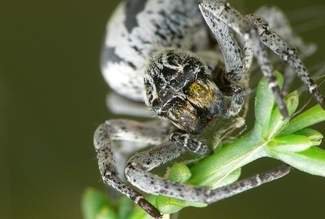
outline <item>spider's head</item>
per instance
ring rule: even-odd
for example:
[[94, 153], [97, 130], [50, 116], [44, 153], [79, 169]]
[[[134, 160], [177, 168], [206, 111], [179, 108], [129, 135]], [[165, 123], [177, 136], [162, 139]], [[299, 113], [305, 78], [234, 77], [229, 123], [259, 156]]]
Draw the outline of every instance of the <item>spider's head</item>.
[[178, 128], [187, 132], [194, 133], [200, 133], [210, 120], [211, 120], [223, 110], [223, 97], [216, 84], [209, 79], [207, 72], [207, 68], [200, 59], [193, 54], [179, 50], [172, 49], [168, 49], [159, 52], [152, 58], [147, 68], [145, 75], [146, 101], [147, 105], [151, 107], [156, 114], [160, 116], [168, 119]]

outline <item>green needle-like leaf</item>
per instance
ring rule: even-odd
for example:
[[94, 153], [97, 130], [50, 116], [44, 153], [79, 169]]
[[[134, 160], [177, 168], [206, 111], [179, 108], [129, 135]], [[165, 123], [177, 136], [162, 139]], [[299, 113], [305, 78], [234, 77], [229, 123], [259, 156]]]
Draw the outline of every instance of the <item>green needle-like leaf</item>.
[[211, 184], [210, 187], [213, 188], [218, 188], [232, 183], [236, 181], [240, 178], [241, 174], [241, 168], [240, 168], [236, 170], [231, 173], [226, 177], [224, 179]]
[[267, 79], [262, 79], [259, 83], [257, 87], [256, 95], [255, 100], [255, 125], [257, 130], [263, 135], [267, 130], [274, 104], [274, 100], [273, 95], [266, 80]]
[[[268, 132], [269, 125], [271, 120], [271, 118], [275, 104], [274, 96], [272, 92], [266, 79], [262, 78], [258, 84], [255, 99], [255, 126], [256, 130], [254, 130], [260, 132], [260, 136], [265, 136], [266, 132]], [[282, 87], [283, 83], [283, 77], [281, 73], [277, 72], [276, 71], [277, 80], [278, 84]]]
[[273, 157], [278, 159], [302, 171], [307, 172], [314, 175], [317, 175], [325, 177], [325, 151], [320, 148], [316, 147], [313, 147], [305, 151], [296, 153], [281, 153], [273, 152]]
[[117, 219], [116, 213], [109, 208], [108, 207], [104, 207], [104, 209], [103, 207], [97, 215], [96, 215], [95, 219]]
[[[284, 126], [289, 122], [289, 118], [287, 119], [283, 118], [283, 117], [278, 108], [276, 107], [272, 112], [269, 124], [269, 126], [266, 132], [268, 133], [267, 136], [267, 138], [272, 138], [272, 137], [277, 135]], [[286, 98], [287, 108], [290, 116], [291, 115], [296, 111], [299, 101], [298, 93], [297, 92], [293, 92], [287, 96]]]
[[318, 138], [315, 142], [313, 137], [312, 139], [307, 136], [299, 135], [286, 135], [288, 136], [284, 136], [278, 137], [274, 139], [267, 145], [268, 147], [271, 151], [284, 152], [299, 152], [304, 151], [308, 149], [313, 146], [319, 145], [320, 143], [319, 139]]
[[[101, 213], [104, 214], [101, 210], [106, 209], [105, 212], [113, 212], [113, 209], [109, 207], [111, 206], [106, 196], [100, 192], [96, 191], [95, 189], [89, 188], [88, 188], [84, 194], [83, 196], [82, 205], [82, 209], [84, 217], [84, 219], [97, 219], [97, 215]], [[108, 219], [112, 219], [110, 218], [105, 218]], [[116, 218], [111, 218], [114, 219]]]
[[182, 163], [175, 163], [172, 167], [167, 170], [166, 177], [167, 178], [172, 181], [175, 182], [186, 182], [189, 178], [190, 180], [191, 175], [192, 175], [190, 170], [186, 164]]
[[118, 202], [118, 219], [129, 219], [129, 216], [133, 209], [134, 205], [132, 201], [126, 197], [122, 197]]
[[208, 186], [222, 184], [222, 181], [226, 179], [232, 172], [253, 161], [259, 158], [264, 156], [264, 150], [261, 143], [259, 138], [251, 132], [244, 136], [230, 143], [225, 145], [219, 150], [210, 156], [202, 160], [191, 167], [192, 176], [188, 183], [195, 185]]
[[303, 129], [294, 133], [294, 134], [301, 135], [308, 137], [314, 144], [315, 145], [319, 146], [322, 142], [323, 136], [319, 131], [309, 128], [305, 128], [307, 129]]
[[309, 109], [292, 119], [285, 129], [281, 132], [281, 136], [282, 135], [290, 134], [305, 128], [321, 122], [325, 121], [325, 110], [320, 107], [322, 106], [317, 105]]

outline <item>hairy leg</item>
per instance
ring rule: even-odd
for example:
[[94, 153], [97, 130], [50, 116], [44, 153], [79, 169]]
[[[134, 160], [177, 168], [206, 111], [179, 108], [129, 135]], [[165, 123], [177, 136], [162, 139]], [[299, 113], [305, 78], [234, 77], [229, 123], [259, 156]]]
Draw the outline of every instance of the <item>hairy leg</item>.
[[290, 48], [286, 42], [278, 35], [271, 30], [268, 25], [264, 20], [253, 15], [247, 16], [248, 20], [240, 14], [237, 10], [233, 9], [227, 1], [221, 0], [200, 0], [199, 6], [201, 10], [204, 17], [208, 17], [212, 19], [219, 20], [226, 24], [240, 36], [243, 40], [243, 42], [247, 42], [248, 48], [254, 48], [252, 39], [255, 34], [252, 29], [252, 25], [254, 26], [257, 32], [262, 43], [285, 61], [296, 71], [298, 75], [310, 92], [323, 107], [325, 104], [324, 97], [321, 95], [318, 87], [311, 78], [306, 68], [294, 49]]
[[284, 61], [288, 63], [295, 71], [298, 75], [309, 91], [315, 98], [319, 104], [323, 107], [325, 106], [324, 98], [321, 94], [318, 85], [314, 83], [314, 82], [305, 66], [302, 61], [297, 54], [296, 50], [288, 46], [288, 45], [280, 36], [270, 29], [269, 25], [261, 18], [257, 17], [253, 15], [249, 15], [248, 17], [250, 21], [254, 26], [259, 36], [260, 41], [269, 48], [276, 54]]
[[277, 82], [276, 78], [274, 74], [274, 70], [270, 60], [269, 59], [268, 54], [263, 44], [256, 38], [255, 38], [254, 42], [255, 48], [254, 46], [255, 56], [262, 72], [266, 79], [267, 79], [269, 87], [272, 91], [276, 102], [282, 115], [285, 117], [289, 117], [288, 109], [284, 100], [284, 97], [281, 91], [281, 89]]
[[[230, 97], [228, 99], [229, 105], [226, 117], [230, 117], [238, 114], [241, 110], [245, 101], [247, 95], [248, 79], [248, 69], [250, 66], [242, 60], [249, 59], [244, 52], [244, 59], [242, 56], [242, 49], [241, 49], [228, 26], [219, 19], [209, 15], [202, 7], [201, 10], [205, 20], [213, 34], [218, 43], [220, 49], [224, 58], [225, 68], [225, 72], [221, 74], [220, 72], [213, 72], [212, 78], [213, 76], [215, 82], [225, 95]], [[243, 51], [247, 51], [245, 47]]]
[[236, 10], [232, 8], [228, 2], [224, 0], [199, 0], [199, 7], [201, 12], [206, 21], [213, 21], [213, 23], [217, 23], [222, 22], [239, 35], [243, 40], [243, 46], [244, 50], [243, 51], [244, 55], [243, 60], [244, 71], [247, 71], [251, 67], [253, 58], [253, 52], [252, 47], [253, 49], [251, 38], [251, 30], [249, 22]]
[[264, 6], [260, 8], [253, 14], [263, 18], [269, 25], [271, 29], [275, 32], [283, 39], [287, 42], [293, 47], [297, 48], [301, 54], [302, 57], [306, 57], [312, 55], [316, 50], [316, 45], [314, 44], [306, 44], [302, 39], [302, 38], [297, 35], [291, 26], [289, 21], [283, 11], [277, 7], [274, 6], [270, 7]]
[[[238, 113], [243, 107], [245, 100], [248, 95], [248, 85], [249, 81], [248, 72], [251, 67], [254, 53], [253, 49], [254, 47], [252, 38], [254, 37], [248, 21], [237, 11], [230, 6], [230, 4], [225, 1], [207, 0], [201, 0], [199, 3], [199, 7], [204, 18], [216, 38], [223, 53], [226, 67], [226, 72], [224, 78], [221, 74], [215, 81], [221, 90], [225, 91], [225, 95], [230, 97], [229, 100], [229, 112], [226, 116], [230, 117], [238, 114]], [[235, 32], [241, 40], [241, 44], [243, 47], [243, 52], [234, 37], [232, 32]], [[241, 80], [239, 85], [237, 80]]]
[[[283, 39], [290, 44], [291, 47], [297, 48], [302, 58], [308, 57], [313, 54], [314, 54], [317, 49], [316, 45], [312, 43], [305, 43], [300, 36], [296, 34], [291, 25], [287, 17], [281, 9], [277, 7], [273, 6], [269, 7], [267, 6], [263, 6], [257, 10], [254, 14], [258, 16], [263, 18], [269, 25], [271, 29], [275, 32]], [[295, 77], [294, 71], [291, 68], [287, 67], [284, 70], [285, 79], [284, 84], [282, 90], [285, 95], [288, 91]]]
[[173, 143], [180, 148], [185, 148], [189, 151], [198, 155], [207, 155], [212, 152], [210, 148], [205, 144], [198, 140], [193, 136], [191, 134], [179, 132], [175, 132], [171, 134], [170, 138], [170, 142]]
[[208, 25], [218, 43], [220, 49], [224, 58], [225, 68], [226, 71], [225, 76], [228, 80], [237, 81], [241, 81], [244, 76], [245, 72], [243, 72], [243, 66], [241, 54], [241, 49], [237, 42], [232, 35], [227, 25], [218, 19], [212, 19], [208, 17], [204, 17], [206, 22]]
[[123, 181], [118, 172], [118, 166], [116, 158], [116, 151], [114, 151], [113, 142], [118, 140], [138, 142], [143, 143], [144, 146], [149, 144], [156, 145], [161, 143], [166, 135], [164, 128], [160, 126], [132, 121], [124, 120], [110, 120], [100, 125], [95, 132], [94, 137], [94, 145], [96, 150], [99, 168], [103, 181], [107, 185], [112, 187], [128, 197], [145, 210], [147, 213], [156, 218], [160, 218], [160, 212], [153, 206], [139, 193]]
[[262, 71], [264, 75], [268, 80], [278, 105], [279, 105], [282, 114], [287, 117], [288, 113], [284, 101], [283, 96], [279, 87], [276, 82], [276, 79], [273, 74], [273, 70], [270, 62], [265, 51], [264, 51], [262, 46], [256, 43], [255, 31], [252, 30], [249, 21], [236, 10], [231, 7], [230, 4], [225, 1], [201, 0], [200, 6], [202, 13], [206, 20], [212, 20], [209, 22], [213, 23], [213, 22], [223, 26], [222, 22], [233, 30], [239, 35], [243, 42], [251, 48], [261, 66]]
[[141, 190], [145, 192], [158, 195], [162, 195], [188, 201], [206, 203], [213, 203], [259, 186], [265, 183], [273, 181], [284, 176], [289, 173], [290, 168], [287, 166], [283, 166], [271, 171], [256, 175], [216, 189], [210, 189], [206, 187], [197, 187], [169, 181], [151, 173], [149, 171], [161, 165], [178, 157], [186, 151], [185, 147], [180, 147], [175, 144], [170, 143], [159, 147], [149, 149], [149, 150], [139, 153], [130, 158], [129, 162], [125, 171], [126, 176], [129, 182]]

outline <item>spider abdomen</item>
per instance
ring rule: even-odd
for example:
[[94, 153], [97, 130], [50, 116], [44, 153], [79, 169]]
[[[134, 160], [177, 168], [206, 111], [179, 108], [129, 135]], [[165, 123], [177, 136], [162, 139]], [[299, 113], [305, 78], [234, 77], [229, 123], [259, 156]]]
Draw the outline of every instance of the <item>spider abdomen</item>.
[[101, 65], [103, 74], [106, 80], [112, 89], [122, 95], [134, 100], [140, 101], [144, 101], [144, 88], [143, 79], [147, 61], [149, 60], [153, 53], [167, 47], [180, 48], [193, 51], [206, 49], [209, 42], [207, 30], [195, 0], [128, 0], [120, 3], [117, 9], [108, 23], [107, 29], [107, 33], [102, 53]]

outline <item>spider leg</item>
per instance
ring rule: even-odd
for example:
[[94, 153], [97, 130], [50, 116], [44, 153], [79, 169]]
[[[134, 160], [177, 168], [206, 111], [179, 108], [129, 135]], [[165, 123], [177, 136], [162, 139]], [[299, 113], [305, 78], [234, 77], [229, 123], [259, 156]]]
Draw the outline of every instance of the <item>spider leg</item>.
[[[299, 35], [293, 29], [287, 17], [284, 13], [280, 8], [274, 6], [270, 7], [264, 6], [257, 10], [254, 14], [258, 16], [263, 18], [269, 25], [271, 29], [278, 34], [278, 35], [292, 46], [298, 49], [301, 56], [303, 58], [309, 57], [310, 55], [314, 54], [318, 47], [313, 43], [305, 43]], [[284, 71], [285, 78], [284, 83], [282, 90], [284, 94], [288, 93], [290, 86], [295, 78], [294, 71], [290, 67], [286, 67]]]
[[179, 132], [173, 132], [170, 137], [170, 141], [174, 143], [176, 145], [181, 148], [183, 147], [192, 152], [199, 155], [207, 155], [212, 152], [209, 147], [200, 141], [194, 138], [191, 134]]
[[[244, 56], [243, 61], [244, 73], [251, 67], [253, 58], [253, 47], [251, 39], [251, 30], [249, 22], [236, 10], [232, 8], [228, 2], [224, 0], [199, 0], [199, 7], [204, 18], [207, 22], [213, 32], [214, 27], [209, 25], [209, 23], [218, 23], [222, 22], [237, 33], [243, 40], [243, 50]], [[214, 30], [217, 31], [219, 30]]]
[[[226, 67], [226, 72], [225, 76], [216, 78], [215, 82], [221, 81], [222, 83], [218, 84], [221, 90], [225, 91], [225, 95], [230, 97], [229, 102], [229, 109], [226, 117], [230, 117], [238, 114], [238, 113], [242, 108], [248, 93], [247, 90], [249, 81], [247, 73], [252, 65], [253, 55], [254, 55], [253, 48], [254, 47], [252, 37], [253, 34], [248, 21], [236, 10], [231, 7], [230, 4], [225, 1], [205, 0], [200, 0], [199, 7], [206, 22], [217, 40], [223, 54]], [[239, 35], [243, 48], [243, 52], [230, 31], [230, 29]], [[237, 84], [239, 79], [241, 84]]]
[[100, 125], [95, 132], [94, 137], [94, 145], [96, 150], [99, 168], [103, 181], [107, 185], [112, 187], [128, 197], [145, 210], [147, 213], [156, 218], [161, 218], [159, 211], [152, 205], [138, 192], [124, 182], [118, 172], [117, 166], [116, 153], [113, 146], [113, 141], [124, 140], [136, 142], [140, 142], [146, 145], [150, 144], [155, 145], [160, 144], [163, 140], [163, 136], [166, 136], [165, 129], [161, 126], [146, 123], [146, 124], [125, 120], [110, 120]]
[[288, 109], [284, 100], [284, 97], [281, 91], [281, 89], [277, 82], [276, 78], [273, 72], [274, 72], [273, 67], [269, 59], [268, 54], [263, 44], [256, 38], [254, 41], [254, 44], [255, 56], [262, 72], [266, 79], [267, 79], [269, 87], [272, 91], [276, 102], [282, 115], [286, 118], [289, 117]]
[[[248, 76], [247, 74], [250, 64], [244, 64], [244, 61], [242, 59], [242, 52], [241, 48], [230, 31], [229, 27], [218, 18], [211, 19], [211, 16], [204, 16], [205, 20], [212, 32], [224, 57], [225, 69], [225, 73], [220, 74], [220, 71], [216, 73], [217, 72], [212, 72], [212, 77], [218, 86], [224, 93], [225, 95], [230, 97], [229, 100], [229, 106], [225, 116], [230, 117], [238, 114], [238, 113], [242, 108], [245, 101], [245, 97], [247, 96], [246, 88], [248, 87]], [[204, 14], [204, 11], [201, 12]], [[246, 57], [248, 56], [246, 53]]]
[[302, 38], [298, 36], [292, 28], [288, 19], [281, 9], [277, 7], [274, 6], [270, 7], [264, 6], [260, 8], [253, 14], [263, 18], [269, 25], [272, 30], [277, 33], [280, 37], [288, 42], [292, 46], [298, 49], [301, 54], [302, 57], [307, 57], [315, 53], [315, 52], [317, 48], [315, 44], [311, 43], [306, 44], [302, 39]]
[[138, 153], [131, 157], [125, 170], [125, 174], [129, 182], [141, 190], [147, 193], [166, 196], [193, 202], [208, 203], [213, 203], [259, 186], [265, 183], [273, 181], [282, 177], [288, 174], [290, 169], [288, 166], [282, 166], [270, 171], [247, 178], [217, 189], [210, 189], [206, 187], [195, 187], [188, 185], [167, 180], [148, 172], [161, 165], [178, 157], [186, 151], [186, 149], [170, 142], [164, 145], [157, 147]]
[[256, 29], [260, 39], [264, 45], [270, 48], [273, 52], [281, 57], [285, 61], [293, 68], [294, 68], [300, 78], [307, 87], [308, 87], [309, 91], [324, 108], [324, 101], [324, 97], [321, 95], [318, 87], [311, 78], [307, 70], [301, 60], [297, 55], [295, 50], [289, 47], [285, 41], [281, 39], [282, 38], [272, 31], [270, 29], [266, 22], [261, 18], [257, 18], [253, 15], [248, 16], [247, 19], [241, 15], [238, 11], [232, 8], [229, 3], [223, 0], [216, 1], [214, 0], [200, 0], [199, 6], [204, 17], [215, 20], [218, 19], [225, 23], [232, 29], [248, 44], [247, 48], [254, 48], [252, 42], [253, 42], [252, 37], [254, 35], [251, 26], [252, 24]]
[[218, 19], [213, 20], [208, 18], [209, 17], [204, 17], [207, 23], [214, 35], [214, 36], [218, 43], [218, 45], [224, 57], [224, 61], [226, 69], [226, 73], [225, 75], [228, 80], [236, 81], [240, 81], [243, 77], [243, 66], [241, 54], [241, 49], [237, 42], [231, 34], [228, 26]]
[[289, 47], [287, 43], [277, 34], [271, 30], [268, 24], [261, 18], [251, 15], [247, 16], [254, 27], [255, 27], [260, 40], [263, 44], [269, 48], [283, 60], [289, 64], [297, 73], [301, 80], [305, 85], [308, 89], [310, 93], [314, 96], [319, 104], [323, 107], [325, 107], [325, 103], [324, 98], [321, 94], [318, 85], [314, 83], [313, 79], [311, 78], [309, 73], [302, 61], [298, 56], [294, 48]]

